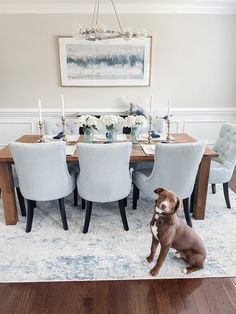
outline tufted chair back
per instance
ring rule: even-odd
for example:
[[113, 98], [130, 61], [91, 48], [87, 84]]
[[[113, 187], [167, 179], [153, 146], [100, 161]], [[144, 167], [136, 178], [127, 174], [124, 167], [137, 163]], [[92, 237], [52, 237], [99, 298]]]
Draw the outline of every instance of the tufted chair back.
[[225, 167], [233, 171], [234, 168], [236, 163], [236, 125], [229, 123], [224, 123], [221, 128], [219, 136], [213, 148], [219, 155], [215, 160], [222, 164]]
[[[44, 122], [45, 134], [52, 135], [56, 135], [60, 132], [62, 131], [62, 123], [58, 120], [45, 120]], [[69, 119], [71, 120], [66, 120], [65, 131], [67, 135], [74, 135], [79, 134], [79, 126], [76, 119]]]

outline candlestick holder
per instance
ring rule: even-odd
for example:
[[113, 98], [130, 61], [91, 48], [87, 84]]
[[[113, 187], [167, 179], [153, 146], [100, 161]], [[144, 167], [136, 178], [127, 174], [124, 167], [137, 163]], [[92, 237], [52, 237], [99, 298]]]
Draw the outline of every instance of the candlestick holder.
[[40, 120], [39, 119], [38, 124], [40, 137], [37, 142], [40, 143], [44, 143], [45, 141], [43, 137], [43, 128], [44, 122]]
[[169, 118], [167, 120], [167, 134], [166, 139], [167, 143], [169, 143], [173, 140], [171, 140], [170, 132], [170, 128], [171, 122]]
[[148, 144], [154, 143], [152, 141], [152, 117], [150, 114], [149, 119], [149, 123], [148, 138], [147, 140]]
[[67, 138], [65, 132], [65, 121], [66, 121], [64, 116], [61, 117], [61, 118], [63, 130], [63, 139], [62, 137], [63, 141], [67, 141]]

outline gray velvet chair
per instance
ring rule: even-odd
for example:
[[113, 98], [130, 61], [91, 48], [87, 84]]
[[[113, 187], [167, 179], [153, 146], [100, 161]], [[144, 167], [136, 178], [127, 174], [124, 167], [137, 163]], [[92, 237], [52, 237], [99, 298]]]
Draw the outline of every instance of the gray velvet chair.
[[43, 201], [58, 200], [60, 208], [64, 231], [68, 229], [64, 203], [64, 197], [70, 194], [75, 190], [76, 174], [74, 173], [69, 173], [66, 161], [66, 150], [65, 143], [61, 142], [40, 144], [28, 144], [15, 142], [9, 143], [9, 145], [14, 161], [19, 181], [19, 187], [23, 196], [27, 201], [28, 204], [27, 209], [27, 219], [26, 232], [30, 232], [32, 225], [34, 209], [36, 206], [36, 201]]
[[129, 170], [129, 163], [132, 145], [129, 141], [124, 143], [100, 144], [87, 144], [83, 143], [77, 144], [78, 155], [79, 157], [80, 171], [77, 180], [78, 191], [81, 198], [87, 201], [86, 208], [86, 214], [83, 233], [87, 233], [89, 226], [93, 202], [103, 203], [108, 202], [118, 201], [121, 216], [123, 224], [125, 230], [129, 230], [125, 211], [126, 199], [131, 190], [131, 176]]
[[183, 200], [185, 216], [188, 225], [192, 226], [189, 210], [189, 203], [191, 194], [192, 194], [199, 166], [206, 146], [206, 142], [203, 141], [199, 142], [182, 144], [158, 144], [155, 146], [154, 165], [152, 170], [143, 171], [138, 171], [134, 170], [132, 177], [134, 186], [133, 193], [133, 209], [137, 209], [137, 201], [139, 197], [139, 190], [151, 199], [156, 200], [157, 196], [154, 192], [155, 188], [162, 187], [171, 190], [176, 193], [179, 198]]
[[224, 123], [221, 128], [218, 139], [212, 149], [217, 152], [219, 156], [213, 160], [212, 159], [209, 178], [209, 182], [212, 186], [212, 190], [213, 194], [216, 193], [216, 184], [223, 184], [223, 190], [227, 208], [231, 208], [228, 190], [228, 183], [232, 176], [236, 163], [236, 125], [229, 123]]

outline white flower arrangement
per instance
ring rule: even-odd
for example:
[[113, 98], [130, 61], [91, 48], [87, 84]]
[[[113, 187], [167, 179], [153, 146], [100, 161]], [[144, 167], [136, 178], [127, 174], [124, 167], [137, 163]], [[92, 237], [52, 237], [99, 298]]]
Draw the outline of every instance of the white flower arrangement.
[[127, 127], [133, 128], [141, 126], [143, 126], [147, 125], [147, 121], [145, 117], [143, 115], [139, 115], [133, 116], [135, 115], [131, 115], [127, 116], [124, 120], [125, 120], [124, 122], [124, 126]]
[[97, 126], [98, 118], [94, 117], [96, 116], [87, 115], [83, 115], [78, 118], [78, 123], [80, 127], [83, 127], [83, 129], [89, 128], [92, 129], [97, 129]]
[[119, 125], [123, 126], [124, 122], [124, 118], [120, 117], [121, 116], [111, 115], [103, 115], [100, 117], [100, 121], [106, 126], [107, 130], [111, 130], [116, 129], [118, 125]]

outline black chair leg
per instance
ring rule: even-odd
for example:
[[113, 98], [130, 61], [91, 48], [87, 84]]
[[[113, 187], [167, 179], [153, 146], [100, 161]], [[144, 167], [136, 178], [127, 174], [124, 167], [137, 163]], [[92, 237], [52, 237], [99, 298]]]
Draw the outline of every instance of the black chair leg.
[[124, 206], [127, 207], [127, 196], [124, 200]]
[[216, 184], [211, 184], [212, 190], [212, 194], [216, 194]]
[[78, 206], [78, 193], [77, 188], [76, 186], [73, 192], [74, 198], [74, 206]]
[[86, 234], [88, 232], [89, 226], [91, 215], [93, 202], [87, 201], [86, 212], [85, 220], [84, 224], [83, 233]]
[[36, 208], [37, 206], [37, 202], [36, 201], [32, 201], [33, 203], [33, 207]]
[[126, 215], [125, 208], [125, 199], [120, 200], [118, 201], [119, 205], [120, 213], [123, 224], [125, 230], [128, 231], [129, 229]]
[[23, 196], [21, 192], [19, 187], [17, 187], [16, 190], [17, 194], [20, 207], [22, 216], [26, 216], [26, 212], [25, 201]]
[[63, 229], [66, 230], [68, 230], [68, 227], [66, 215], [64, 202], [64, 198], [62, 198], [57, 201], [59, 201], [59, 205], [60, 209], [61, 217], [63, 225]]
[[133, 209], [137, 209], [137, 201], [139, 198], [139, 190], [135, 184], [133, 184]]
[[189, 210], [189, 198], [187, 198], [183, 200], [183, 204], [185, 216], [186, 221], [189, 226], [192, 227], [192, 223]]
[[228, 181], [227, 183], [223, 183], [223, 188], [225, 200], [227, 207], [227, 208], [231, 208], [229, 196], [228, 185]]
[[85, 199], [82, 198], [81, 200], [82, 206], [81, 204], [83, 210], [84, 208], [85, 210], [86, 204]]
[[27, 218], [26, 231], [27, 233], [31, 231], [33, 219], [34, 209], [34, 202], [30, 200], [27, 200]]

